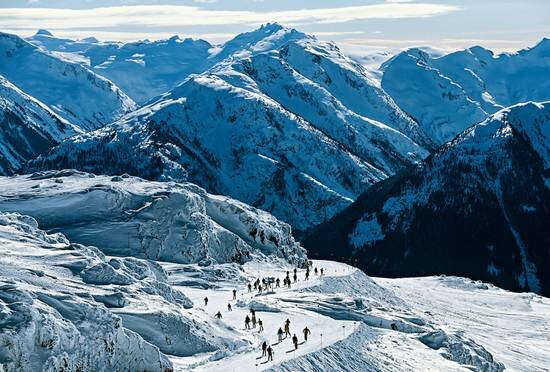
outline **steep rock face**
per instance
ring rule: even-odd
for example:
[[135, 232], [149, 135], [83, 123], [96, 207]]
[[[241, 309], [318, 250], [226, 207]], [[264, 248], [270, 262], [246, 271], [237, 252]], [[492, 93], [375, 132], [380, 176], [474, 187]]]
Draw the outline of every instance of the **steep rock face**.
[[45, 52], [37, 47], [14, 35], [0, 33], [0, 74], [26, 93], [46, 104], [60, 116], [84, 130], [96, 129], [114, 120], [129, 111], [135, 108], [135, 103], [110, 81], [96, 74], [79, 64], [58, 58]]
[[209, 194], [195, 185], [143, 181], [137, 178], [124, 176], [107, 177], [69, 171], [42, 173], [1, 179], [0, 206], [2, 210], [30, 214], [45, 228], [63, 232], [72, 241], [88, 245], [94, 245], [107, 254], [118, 256], [128, 256], [180, 263], [207, 263], [246, 262], [253, 254], [280, 257], [294, 263], [299, 263], [305, 259], [305, 251], [292, 238], [290, 226], [277, 220], [268, 214], [229, 198]]
[[509, 106], [528, 101], [545, 101], [550, 99], [550, 73], [548, 67], [550, 63], [550, 42], [546, 38], [534, 47], [511, 54], [495, 55], [490, 51], [480, 47], [474, 47], [446, 55], [435, 57], [419, 49], [412, 49], [401, 53], [382, 65], [383, 76], [382, 86], [403, 110], [415, 118], [426, 133], [435, 143], [440, 144], [450, 140], [469, 126], [484, 119], [487, 115]]
[[440, 149], [416, 170], [400, 174], [372, 187], [351, 206], [331, 221], [315, 229], [303, 243], [313, 257], [331, 257], [353, 261], [371, 274], [393, 276], [426, 275], [440, 273], [462, 275], [495, 283], [506, 288], [532, 291], [548, 295], [550, 291], [550, 274], [547, 268], [550, 243], [546, 225], [550, 219], [550, 141], [550, 102], [541, 104], [533, 103], [523, 104], [498, 112], [485, 121], [470, 128]]
[[[31, 164], [30, 169], [59, 168], [76, 168], [88, 171], [108, 173], [129, 173], [152, 179], [190, 180], [213, 192], [228, 195], [272, 213], [300, 231], [326, 220], [346, 206], [367, 187], [426, 157], [429, 143], [418, 126], [378, 87], [368, 78], [360, 66], [347, 59], [333, 44], [320, 43], [310, 37], [287, 41], [281, 49], [249, 53], [222, 61], [203, 74], [191, 77], [175, 89], [129, 115], [120, 122], [98, 131], [73, 138]], [[282, 31], [267, 35], [265, 43], [279, 45], [273, 34], [285, 41], [293, 32]]]
[[24, 93], [0, 75], [0, 175], [10, 174], [17, 170], [27, 161], [45, 152], [66, 138], [80, 132], [80, 130], [61, 118], [42, 103]]

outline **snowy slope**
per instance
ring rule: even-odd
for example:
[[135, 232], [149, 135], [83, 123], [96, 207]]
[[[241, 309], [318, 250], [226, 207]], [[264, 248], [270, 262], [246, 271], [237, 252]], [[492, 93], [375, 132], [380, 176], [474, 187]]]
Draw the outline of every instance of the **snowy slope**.
[[0, 178], [0, 210], [31, 214], [44, 228], [62, 232], [72, 241], [88, 245], [94, 245], [107, 254], [119, 256], [128, 256], [183, 263], [246, 262], [254, 255], [273, 255], [297, 263], [304, 259], [305, 253], [292, 238], [290, 227], [266, 213], [226, 197], [207, 194], [203, 189], [191, 184], [183, 184], [151, 182], [128, 176], [99, 176], [71, 171], [61, 171], [6, 178]]
[[550, 99], [550, 40], [544, 39], [534, 47], [511, 54], [494, 55], [491, 51], [478, 46], [441, 56], [434, 56], [420, 49], [413, 49], [402, 52], [382, 65], [382, 86], [401, 108], [417, 120], [426, 133], [434, 142], [441, 144], [451, 139], [469, 126], [482, 120], [487, 116], [505, 107], [528, 101], [545, 101]]
[[[338, 257], [351, 260], [368, 272], [376, 275], [393, 276], [423, 275], [441, 273], [466, 276], [490, 282], [515, 290], [528, 290], [544, 294], [550, 293], [550, 273], [547, 269], [549, 259], [547, 226], [550, 219], [549, 157], [550, 131], [550, 102], [521, 104], [498, 112], [485, 121], [472, 127], [444, 146], [415, 170], [403, 173], [371, 188], [351, 206], [332, 221], [318, 227], [303, 243], [314, 257]], [[338, 253], [334, 252], [334, 246], [343, 247]]]
[[[169, 298], [166, 283], [166, 278], [158, 279], [163, 269], [147, 262], [125, 260], [121, 262], [110, 262], [96, 249], [71, 244], [60, 234], [49, 235], [38, 229], [36, 221], [28, 216], [1, 213], [0, 218], [0, 318], [0, 366], [3, 371], [54, 371], [111, 370], [115, 371], [138, 370], [161, 370], [172, 365], [167, 357], [137, 334], [122, 325], [121, 319], [101, 304], [101, 301], [116, 307], [126, 302], [149, 301], [164, 302], [163, 295]], [[99, 279], [100, 267], [105, 275], [101, 283], [91, 278]], [[180, 294], [183, 304], [190, 301]], [[110, 267], [111, 277], [107, 275], [106, 267]], [[171, 299], [172, 306], [181, 306]], [[165, 293], [158, 292], [161, 287]]]
[[0, 75], [0, 175], [6, 175], [18, 170], [26, 161], [30, 160], [43, 153], [66, 138], [80, 132], [80, 130], [61, 118], [42, 103], [24, 93]]
[[[178, 87], [125, 117], [119, 122], [98, 131], [74, 138], [32, 164], [30, 169], [73, 168], [110, 174], [126, 172], [150, 179], [190, 180], [213, 192], [230, 196], [267, 211], [290, 224], [298, 230], [303, 230], [327, 219], [347, 205], [367, 187], [426, 157], [429, 143], [418, 126], [366, 75], [362, 67], [348, 59], [332, 44], [321, 43], [310, 37], [294, 38], [297, 32], [278, 27], [246, 52], [224, 60], [203, 74], [192, 76]], [[263, 51], [265, 46], [281, 45], [280, 49]]]
[[[304, 280], [304, 269], [298, 269], [298, 281], [288, 289], [248, 293], [245, 283], [258, 277], [282, 277], [294, 267], [275, 259], [249, 262], [244, 265], [229, 264], [204, 266], [143, 260], [130, 257], [108, 257], [95, 248], [72, 243], [60, 234], [48, 234], [38, 228], [34, 218], [3, 212], [0, 216], [0, 341], [0, 366], [6, 371], [148, 370], [153, 371], [228, 371], [246, 368], [258, 370], [315, 371], [330, 365], [334, 371], [359, 371], [370, 369], [385, 371], [410, 370], [487, 371], [522, 370], [527, 354], [529, 370], [544, 371], [550, 352], [544, 341], [544, 326], [550, 318], [550, 302], [541, 296], [513, 294], [479, 282], [451, 277], [391, 280], [371, 279], [353, 267], [329, 261], [312, 261], [315, 267], [324, 269], [324, 277], [312, 273], [308, 281]], [[294, 351], [289, 338], [276, 342], [276, 331], [288, 317], [291, 333], [299, 336], [299, 348]], [[264, 322], [264, 332], [243, 329], [243, 320], [250, 308], [256, 309], [256, 316]], [[275, 351], [273, 363], [261, 356], [260, 343], [269, 342]], [[301, 331], [306, 325], [313, 332], [305, 343]], [[237, 300], [232, 300], [232, 289], [237, 289]], [[505, 335], [498, 327], [506, 323]], [[203, 300], [206, 295], [210, 300], [205, 307]], [[219, 310], [223, 319], [213, 317]], [[234, 311], [226, 311], [229, 302]], [[473, 306], [477, 316], [470, 316]]]
[[96, 129], [114, 120], [129, 111], [135, 108], [135, 103], [111, 82], [77, 63], [58, 58], [14, 35], [4, 33], [0, 33], [0, 74], [26, 93], [46, 104], [60, 116], [84, 130]]

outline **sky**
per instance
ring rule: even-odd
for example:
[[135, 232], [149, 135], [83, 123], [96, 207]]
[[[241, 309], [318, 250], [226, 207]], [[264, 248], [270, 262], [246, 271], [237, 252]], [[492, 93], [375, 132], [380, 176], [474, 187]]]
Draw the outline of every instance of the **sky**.
[[461, 49], [474, 45], [481, 45], [497, 52], [512, 51], [532, 46], [545, 37], [550, 37], [550, 0], [178, 0], [0, 0], [0, 31], [29, 36], [42, 27], [59, 37], [78, 38], [93, 36], [101, 40], [129, 41], [147, 39], [161, 39], [173, 36], [202, 38], [214, 43], [222, 42], [241, 32], [249, 31], [266, 22], [278, 22], [316, 36], [321, 39], [334, 41], [348, 51], [359, 54], [374, 50], [399, 49], [416, 46], [430, 46], [447, 50]]

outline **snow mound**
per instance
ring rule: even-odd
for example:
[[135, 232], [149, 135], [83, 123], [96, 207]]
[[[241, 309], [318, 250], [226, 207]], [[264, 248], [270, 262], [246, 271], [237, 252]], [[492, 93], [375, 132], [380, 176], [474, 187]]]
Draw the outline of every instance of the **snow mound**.
[[[102, 252], [111, 255], [184, 263], [204, 263], [245, 262], [255, 255], [275, 256], [298, 264], [305, 259], [305, 252], [292, 237], [290, 227], [266, 213], [226, 197], [208, 194], [203, 189], [191, 184], [152, 182], [125, 175], [118, 177], [99, 176], [73, 171], [59, 171], [0, 179], [1, 188], [0, 205], [3, 210], [33, 215], [39, 222], [42, 228], [60, 230], [72, 241], [87, 245], [97, 246]], [[100, 282], [113, 279], [111, 265], [102, 264], [85, 272], [85, 279], [91, 282]], [[131, 283], [135, 280], [122, 272], [124, 267], [133, 262], [125, 258], [120, 263], [122, 269], [117, 271], [116, 281]]]
[[[82, 370], [96, 369], [121, 371], [129, 369], [146, 370], [162, 370], [171, 366], [169, 360], [154, 346], [146, 342], [138, 335], [122, 325], [121, 319], [93, 300], [86, 290], [65, 282], [73, 276], [59, 267], [61, 259], [71, 260], [71, 252], [90, 260], [98, 259], [73, 246], [60, 234], [49, 235], [37, 228], [37, 223], [33, 218], [12, 214], [0, 214], [0, 235], [2, 258], [0, 265], [0, 342], [1, 346], [0, 363], [6, 371], [33, 370], [37, 371]], [[47, 257], [47, 262], [42, 261]]]

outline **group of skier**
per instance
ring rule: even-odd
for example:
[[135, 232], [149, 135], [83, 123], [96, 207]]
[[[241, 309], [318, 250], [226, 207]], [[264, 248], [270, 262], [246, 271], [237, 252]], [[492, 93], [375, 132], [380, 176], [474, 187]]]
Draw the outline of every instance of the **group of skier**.
[[[264, 278], [260, 279], [258, 278], [252, 283], [248, 283], [248, 292], [252, 294], [252, 288], [260, 293], [269, 289], [274, 290], [273, 283], [275, 283], [275, 288], [280, 288], [281, 279], [269, 280]], [[262, 320], [256, 317], [256, 311], [250, 308], [250, 313], [246, 315], [244, 322], [245, 324], [245, 329], [255, 329], [257, 325], [260, 334], [264, 329]], [[290, 320], [286, 319], [283, 326], [278, 329], [277, 333], [278, 343], [291, 336], [290, 327]], [[261, 346], [262, 350], [262, 357], [267, 356], [267, 362], [273, 361], [274, 350], [271, 345], [264, 341]], [[283, 285], [291, 289], [291, 283], [296, 283], [298, 279], [297, 269], [295, 267], [293, 271], [292, 282], [290, 275], [290, 271], [286, 271], [286, 275], [283, 279]], [[304, 339], [306, 343], [311, 332], [307, 326], [302, 331]], [[298, 338], [295, 333], [291, 338], [294, 347], [294, 351], [298, 349]], [[315, 266], [313, 274], [324, 276], [324, 268], [319, 269]], [[305, 280], [309, 280], [311, 265], [307, 265], [305, 273]], [[232, 289], [232, 300], [237, 300], [237, 289]], [[219, 310], [214, 316], [218, 319], [224, 318]], [[208, 297], [204, 297], [204, 305], [208, 306]], [[228, 303], [227, 308], [230, 313], [232, 310], [231, 303]]]

